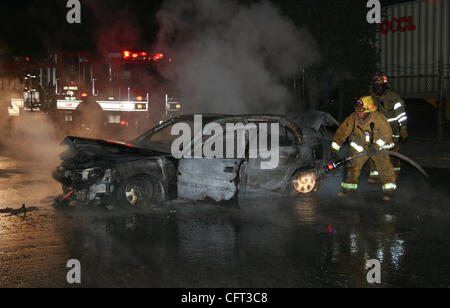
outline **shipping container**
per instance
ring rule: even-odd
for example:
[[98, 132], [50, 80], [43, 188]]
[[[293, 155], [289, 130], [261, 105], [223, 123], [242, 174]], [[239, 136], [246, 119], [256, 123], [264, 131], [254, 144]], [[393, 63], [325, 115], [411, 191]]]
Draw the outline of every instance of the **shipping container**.
[[450, 0], [419, 0], [383, 7], [383, 19], [379, 31], [378, 47], [380, 52], [380, 71], [390, 77], [393, 89], [406, 99], [418, 98], [429, 99], [438, 99], [440, 90], [440, 80], [443, 87], [442, 91], [443, 97], [450, 98]]

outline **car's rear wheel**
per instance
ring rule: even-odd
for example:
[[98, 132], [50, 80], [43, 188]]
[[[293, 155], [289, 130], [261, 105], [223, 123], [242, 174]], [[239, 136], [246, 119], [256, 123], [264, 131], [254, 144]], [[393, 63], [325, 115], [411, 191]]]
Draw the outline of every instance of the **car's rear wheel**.
[[154, 200], [157, 193], [157, 185], [155, 180], [148, 176], [135, 176], [125, 180], [120, 184], [116, 193], [117, 201], [121, 207], [136, 208], [148, 205]]
[[319, 182], [317, 176], [314, 172], [308, 171], [298, 171], [293, 175], [289, 184], [290, 185], [289, 190], [292, 194], [310, 194], [318, 191], [319, 187]]

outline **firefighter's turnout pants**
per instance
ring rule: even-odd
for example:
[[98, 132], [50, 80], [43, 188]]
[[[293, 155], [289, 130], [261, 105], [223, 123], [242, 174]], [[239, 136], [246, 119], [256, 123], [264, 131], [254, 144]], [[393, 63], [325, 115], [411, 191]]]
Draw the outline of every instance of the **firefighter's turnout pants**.
[[[379, 169], [377, 168], [375, 163], [373, 159], [369, 159], [370, 175], [370, 177], [374, 178], [378, 178], [380, 175]], [[397, 174], [401, 172], [401, 163], [400, 159], [395, 158], [391, 158], [394, 170]], [[390, 151], [398, 153], [400, 152], [399, 140], [398, 139], [394, 139], [395, 147], [391, 150]]]
[[[370, 161], [373, 162], [375, 168], [378, 170], [383, 190], [387, 192], [392, 191], [396, 189], [396, 175], [393, 169], [392, 163], [389, 155], [384, 154], [380, 154], [370, 158]], [[369, 159], [369, 156], [365, 156], [354, 159], [346, 166], [344, 173], [344, 178], [342, 183], [342, 187], [345, 192], [351, 192], [357, 190], [362, 169], [366, 163]], [[353, 151], [349, 154], [352, 156], [356, 155], [357, 151]]]

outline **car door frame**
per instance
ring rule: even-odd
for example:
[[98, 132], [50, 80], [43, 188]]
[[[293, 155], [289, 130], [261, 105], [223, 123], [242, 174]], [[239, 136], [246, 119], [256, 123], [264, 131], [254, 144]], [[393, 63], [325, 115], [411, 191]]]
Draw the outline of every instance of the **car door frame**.
[[[279, 170], [280, 166], [278, 168], [270, 170], [263, 170], [257, 166], [260, 165], [262, 160], [261, 158], [253, 159], [248, 159], [245, 168], [245, 180], [243, 180], [246, 186], [245, 190], [248, 191], [254, 189], [260, 189], [272, 191], [284, 191], [286, 187], [287, 179], [289, 180], [291, 176], [290, 172], [293, 173], [298, 169], [301, 158], [301, 149], [302, 141], [298, 131], [297, 131], [290, 125], [282, 121], [271, 119], [267, 119], [262, 121], [258, 119], [257, 122], [273, 123], [277, 123], [293, 136], [295, 144], [287, 146], [280, 146], [280, 164], [285, 166], [282, 172], [277, 172], [273, 170]], [[261, 187], [261, 185], [254, 185], [251, 183], [255, 178], [249, 178], [249, 176], [256, 176], [258, 172], [263, 178], [265, 173], [268, 176], [273, 175], [278, 173], [278, 186], [266, 187]], [[281, 152], [282, 148], [291, 148], [294, 155], [286, 156]], [[283, 160], [287, 160], [287, 164], [282, 164]], [[258, 141], [259, 139], [259, 129], [258, 131]], [[250, 122], [255, 120], [249, 119]]]

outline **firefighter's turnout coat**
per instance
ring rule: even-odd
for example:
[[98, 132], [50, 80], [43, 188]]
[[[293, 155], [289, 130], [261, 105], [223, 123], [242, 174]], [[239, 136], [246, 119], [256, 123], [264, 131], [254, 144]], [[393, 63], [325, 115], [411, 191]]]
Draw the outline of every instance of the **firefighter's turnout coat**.
[[[393, 140], [396, 145], [392, 151], [399, 153], [400, 149], [399, 143], [401, 136], [401, 129], [407, 129], [407, 119], [406, 106], [404, 100], [400, 98], [400, 96], [394, 92], [388, 89], [382, 96], [372, 95], [379, 112], [386, 116], [387, 119], [391, 126], [393, 133]], [[379, 172], [374, 164], [373, 160], [370, 160], [370, 177], [379, 177]], [[394, 166], [394, 171], [399, 172], [401, 171], [401, 161], [398, 159], [391, 159]]]
[[388, 89], [382, 96], [372, 95], [374, 99], [375, 104], [377, 107], [379, 112], [383, 114], [387, 119], [392, 129], [394, 141], [395, 141], [401, 137], [400, 131], [402, 127], [407, 127], [407, 117], [405, 103], [403, 99], [401, 99], [399, 95], [392, 91]]
[[[353, 156], [359, 153], [367, 151], [372, 144], [377, 149], [390, 150], [395, 147], [392, 136], [393, 136], [392, 129], [385, 116], [379, 112], [374, 112], [369, 114], [369, 119], [363, 123], [358, 120], [356, 113], [351, 114], [342, 124], [337, 131], [332, 143], [332, 149], [337, 152], [341, 149], [342, 145], [348, 140], [350, 144], [350, 151], [349, 156]], [[372, 157], [380, 174], [380, 178], [383, 186], [383, 190], [388, 191], [392, 191], [396, 189], [396, 176], [389, 156], [385, 154], [380, 154]], [[363, 167], [369, 158], [367, 155], [353, 160], [346, 166], [344, 178], [342, 185], [343, 189], [347, 191], [357, 190], [358, 188], [360, 174]]]

